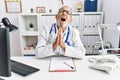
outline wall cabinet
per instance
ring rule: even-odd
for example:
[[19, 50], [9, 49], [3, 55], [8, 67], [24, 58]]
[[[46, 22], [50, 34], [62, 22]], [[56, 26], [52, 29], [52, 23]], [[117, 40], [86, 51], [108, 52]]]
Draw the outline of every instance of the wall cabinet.
[[[29, 14], [19, 14], [19, 19], [20, 33], [21, 49], [22, 53], [24, 56], [27, 55], [35, 55], [35, 47], [37, 43], [40, 38], [39, 37], [39, 33], [42, 31], [40, 31], [43, 26], [50, 26], [51, 24], [56, 22], [55, 17], [56, 13], [46, 13], [36, 14], [33, 13]], [[74, 13], [72, 14], [73, 20], [71, 24], [73, 27], [80, 31], [80, 36], [85, 47], [87, 51], [86, 50], [86, 54], [94, 54], [93, 51], [93, 44], [94, 46], [95, 42], [98, 42], [99, 41], [99, 37], [98, 30], [96, 25], [99, 24], [103, 23], [103, 12], [83, 12], [79, 13]], [[31, 22], [33, 26], [33, 30], [30, 29], [30, 26]]]

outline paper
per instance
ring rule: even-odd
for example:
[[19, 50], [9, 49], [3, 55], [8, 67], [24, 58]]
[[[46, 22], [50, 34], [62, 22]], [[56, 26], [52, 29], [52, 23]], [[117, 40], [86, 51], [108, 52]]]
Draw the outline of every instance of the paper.
[[68, 57], [51, 57], [49, 71], [52, 72], [67, 72], [76, 71], [76, 69], [73, 59]]

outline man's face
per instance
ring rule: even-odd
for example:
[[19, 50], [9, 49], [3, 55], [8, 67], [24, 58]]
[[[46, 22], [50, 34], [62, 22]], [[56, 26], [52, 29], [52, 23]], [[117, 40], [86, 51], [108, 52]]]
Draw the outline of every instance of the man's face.
[[67, 27], [70, 22], [71, 24], [72, 18], [72, 13], [71, 8], [67, 7], [69, 6], [65, 6], [61, 8], [60, 7], [58, 14], [56, 15], [56, 19], [58, 27]]

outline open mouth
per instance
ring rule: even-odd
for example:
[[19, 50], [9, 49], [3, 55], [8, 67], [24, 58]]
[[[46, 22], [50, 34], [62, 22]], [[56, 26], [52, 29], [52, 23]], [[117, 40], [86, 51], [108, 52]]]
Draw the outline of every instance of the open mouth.
[[61, 22], [62, 20], [63, 22], [67, 20], [65, 18], [61, 18]]

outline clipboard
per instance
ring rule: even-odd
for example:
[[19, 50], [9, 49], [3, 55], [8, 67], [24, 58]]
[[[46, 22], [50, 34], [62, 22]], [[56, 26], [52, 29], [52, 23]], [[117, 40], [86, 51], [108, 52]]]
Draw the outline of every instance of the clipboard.
[[67, 57], [51, 57], [49, 67], [49, 72], [75, 72], [76, 70], [76, 68], [73, 58]]

